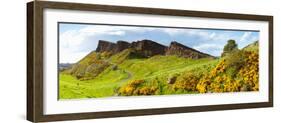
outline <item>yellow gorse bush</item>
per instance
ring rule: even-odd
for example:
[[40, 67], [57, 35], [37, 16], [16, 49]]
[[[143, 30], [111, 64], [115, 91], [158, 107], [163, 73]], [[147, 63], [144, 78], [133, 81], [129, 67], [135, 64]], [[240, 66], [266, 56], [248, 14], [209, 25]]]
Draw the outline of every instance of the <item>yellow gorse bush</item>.
[[151, 87], [147, 86], [141, 87], [139, 86], [145, 82], [144, 80], [134, 80], [130, 82], [126, 85], [119, 89], [119, 94], [122, 95], [126, 96], [137, 95], [154, 95], [156, 92], [158, 88], [153, 86]]
[[127, 85], [120, 88], [119, 90], [119, 94], [126, 96], [129, 96], [134, 94], [135, 93], [136, 95], [135, 89], [136, 91], [137, 86], [143, 83], [145, 81], [143, 80], [134, 80], [130, 82], [129, 81], [129, 85], [128, 83]]
[[139, 92], [138, 95], [153, 95], [157, 89], [156, 87], [142, 87], [144, 88], [140, 88], [138, 92]]
[[253, 51], [239, 51], [243, 53], [242, 54], [243, 62], [239, 61], [238, 61], [241, 67], [239, 67], [235, 68], [234, 72], [238, 71], [238, 73], [234, 73], [235, 75], [234, 77], [228, 74], [227, 71], [234, 68], [232, 66], [228, 66], [225, 62], [236, 62], [234, 61], [226, 61], [229, 60], [234, 60], [232, 59], [224, 58], [214, 69], [210, 71], [210, 73], [201, 78], [199, 82], [196, 87], [196, 88], [200, 93], [204, 93], [211, 92], [211, 93], [216, 92], [228, 92], [249, 91], [257, 91], [259, 90], [258, 77], [259, 79], [258, 72], [259, 74], [258, 64], [259, 60], [258, 57], [258, 53]]
[[[217, 65], [207, 68], [203, 68], [206, 70], [201, 71], [197, 69], [194, 71], [188, 71], [184, 72], [179, 75], [172, 76], [176, 78], [173, 83], [169, 82], [162, 82], [162, 81], [166, 79], [161, 80], [161, 82], [167, 85], [164, 85], [173, 93], [182, 92], [182, 91], [186, 92], [197, 93], [215, 93], [228, 92], [251, 91], [259, 91], [259, 59], [258, 52], [252, 51], [247, 51], [239, 50], [232, 54], [230, 53], [221, 59]], [[159, 81], [139, 80], [133, 80], [126, 85], [120, 88], [118, 91], [120, 95], [128, 96], [135, 95], [150, 95], [161, 94], [161, 88], [159, 85]]]
[[243, 67], [242, 68], [238, 73], [238, 75], [242, 77], [242, 81], [243, 81], [245, 85], [244, 89], [244, 91], [246, 87], [246, 92], [247, 91], [258, 91], [259, 89], [259, 71], [259, 58], [257, 53], [253, 52], [245, 52], [246, 56], [246, 62], [247, 64]]
[[173, 89], [176, 90], [181, 89], [189, 91], [197, 91], [196, 88], [196, 86], [199, 81], [200, 77], [190, 72], [189, 73], [185, 73], [183, 76], [179, 77], [175, 83], [174, 85], [173, 83]]

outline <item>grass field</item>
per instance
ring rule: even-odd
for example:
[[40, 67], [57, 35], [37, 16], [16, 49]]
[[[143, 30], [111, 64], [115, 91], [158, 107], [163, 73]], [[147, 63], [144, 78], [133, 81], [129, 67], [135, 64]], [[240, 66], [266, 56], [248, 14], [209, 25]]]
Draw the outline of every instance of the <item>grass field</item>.
[[92, 98], [108, 96], [113, 96], [115, 88], [123, 85], [124, 83], [124, 79], [128, 78], [128, 74], [123, 71], [119, 70], [117, 71], [106, 71], [96, 79], [88, 80], [81, 81], [70, 75], [61, 73], [60, 76], [60, 97], [61, 99], [86, 98]]

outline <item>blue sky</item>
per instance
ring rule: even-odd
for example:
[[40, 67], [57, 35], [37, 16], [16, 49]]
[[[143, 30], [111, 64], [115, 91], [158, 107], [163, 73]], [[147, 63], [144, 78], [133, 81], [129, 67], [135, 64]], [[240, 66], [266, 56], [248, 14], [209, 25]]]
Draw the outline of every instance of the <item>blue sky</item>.
[[259, 39], [259, 32], [253, 31], [223, 30], [201, 29], [174, 28], [147, 27], [126, 26], [106, 25], [75, 24], [59, 23], [59, 31], [60, 63], [75, 63], [81, 59], [90, 52], [96, 49], [99, 40], [105, 40], [113, 42], [120, 40], [124, 40], [130, 42], [145, 39], [149, 39], [157, 42], [164, 45], [168, 46], [171, 41], [176, 41], [185, 45], [191, 47], [200, 51], [206, 53], [210, 54], [214, 56], [220, 56], [224, 46], [229, 39], [234, 39], [238, 45], [239, 48], [242, 48], [255, 41]]

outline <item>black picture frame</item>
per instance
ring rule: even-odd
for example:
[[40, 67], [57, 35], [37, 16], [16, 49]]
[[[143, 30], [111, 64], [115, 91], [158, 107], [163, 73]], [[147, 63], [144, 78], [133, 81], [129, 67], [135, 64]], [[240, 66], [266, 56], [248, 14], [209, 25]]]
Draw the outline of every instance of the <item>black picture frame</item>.
[[[166, 9], [144, 8], [136, 7], [116, 6], [102, 5], [88, 4], [72, 3], [56, 2], [38, 1], [35, 1], [27, 3], [27, 120], [34, 122], [47, 122], [51, 121], [74, 120], [86, 119], [103, 118], [113, 117], [136, 116], [145, 115], [168, 114], [175, 113], [196, 112], [207, 111], [222, 110], [241, 109], [250, 108], [273, 107], [273, 16], [258, 15], [240, 14], [228, 13], [206, 12], [198, 11], [176, 10]], [[155, 109], [151, 109], [129, 110], [100, 112], [84, 113], [59, 114], [53, 115], [45, 115], [43, 112], [43, 97], [44, 99], [43, 88], [44, 88], [43, 81], [44, 76], [43, 71], [43, 64], [44, 66], [43, 59], [44, 49], [43, 36], [43, 11], [48, 8], [53, 9], [80, 10], [85, 11], [117, 12], [115, 13], [134, 13], [138, 14], [161, 15], [192, 17], [217, 18], [222, 19], [245, 20], [265, 21], [269, 23], [268, 29], [269, 31], [269, 53], [268, 58], [269, 64], [269, 76], [268, 85], [269, 83], [268, 101], [266, 102], [249, 103], [235, 104], [213, 105], [203, 106], [181, 107], [170, 107]]]

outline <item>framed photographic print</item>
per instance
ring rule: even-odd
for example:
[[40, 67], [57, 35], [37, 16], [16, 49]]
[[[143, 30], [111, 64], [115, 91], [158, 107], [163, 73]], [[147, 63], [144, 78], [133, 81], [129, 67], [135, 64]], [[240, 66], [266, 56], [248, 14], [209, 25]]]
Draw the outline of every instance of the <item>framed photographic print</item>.
[[116, 6], [57, 2], [35, 1], [27, 4], [27, 120], [35, 122], [41, 122], [130, 116], [206, 111], [250, 108], [273, 107], [273, 16], [209, 12], [163, 9]]

